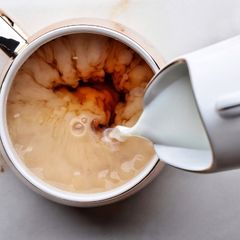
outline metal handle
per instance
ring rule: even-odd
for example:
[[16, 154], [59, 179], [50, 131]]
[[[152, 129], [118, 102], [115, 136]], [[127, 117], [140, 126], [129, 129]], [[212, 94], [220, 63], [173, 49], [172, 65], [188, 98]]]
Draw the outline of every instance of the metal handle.
[[12, 58], [16, 57], [21, 49], [23, 49], [27, 44], [26, 36], [20, 28], [8, 17], [4, 14], [5, 13], [0, 12], [0, 47], [4, 52], [7, 55]]

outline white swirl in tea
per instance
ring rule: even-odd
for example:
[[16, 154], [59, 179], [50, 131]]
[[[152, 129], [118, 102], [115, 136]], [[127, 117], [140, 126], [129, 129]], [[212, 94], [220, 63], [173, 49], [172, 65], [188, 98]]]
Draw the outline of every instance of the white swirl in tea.
[[142, 111], [142, 101], [144, 88], [154, 74], [143, 59], [128, 47], [108, 37], [90, 34], [76, 34], [59, 38], [48, 43], [37, 50], [23, 65], [16, 75], [9, 95], [7, 109], [7, 116], [9, 131], [14, 147], [25, 164], [41, 179], [61, 189], [74, 192], [99, 192], [108, 190], [124, 184], [139, 173], [153, 157], [155, 153], [151, 143], [141, 138], [132, 137], [124, 142], [116, 142], [109, 144], [102, 140], [103, 132], [106, 128], [118, 125], [131, 126], [136, 122]]

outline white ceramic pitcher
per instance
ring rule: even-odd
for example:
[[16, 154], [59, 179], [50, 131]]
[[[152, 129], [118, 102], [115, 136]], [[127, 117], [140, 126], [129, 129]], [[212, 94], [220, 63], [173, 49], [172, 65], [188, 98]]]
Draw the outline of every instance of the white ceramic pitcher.
[[213, 172], [236, 168], [240, 167], [240, 36], [236, 37], [175, 59], [157, 74], [147, 88], [144, 98], [145, 110], [135, 126], [131, 128], [119, 127], [120, 132], [126, 135], [130, 134], [143, 136], [149, 139], [154, 143], [155, 149], [160, 159], [176, 167], [186, 170], [204, 172]]

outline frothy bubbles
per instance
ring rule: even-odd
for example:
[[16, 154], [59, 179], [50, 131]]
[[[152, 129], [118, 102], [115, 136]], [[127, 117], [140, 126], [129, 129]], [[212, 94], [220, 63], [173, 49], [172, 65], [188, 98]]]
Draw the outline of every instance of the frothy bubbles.
[[112, 143], [117, 141], [118, 142], [125, 142], [129, 136], [131, 136], [130, 132], [130, 128], [125, 127], [121, 126], [118, 126], [114, 128], [109, 128], [105, 130], [104, 129], [103, 136], [102, 140], [106, 143]]
[[106, 128], [108, 129], [104, 130], [102, 139], [101, 139], [104, 143], [109, 144], [114, 144], [114, 142], [119, 141], [118, 136], [119, 135], [115, 133], [114, 135], [113, 132], [118, 131], [116, 128]]
[[120, 142], [115, 139], [111, 137], [111, 132], [115, 129], [113, 128], [108, 128], [104, 130], [102, 136], [101, 141], [108, 146], [111, 150], [112, 151], [116, 151], [117, 149], [117, 144], [120, 144], [118, 143]]
[[77, 137], [83, 136], [85, 133], [87, 128], [88, 118], [84, 116], [78, 116], [80, 117], [76, 117], [71, 120], [70, 125], [72, 134]]

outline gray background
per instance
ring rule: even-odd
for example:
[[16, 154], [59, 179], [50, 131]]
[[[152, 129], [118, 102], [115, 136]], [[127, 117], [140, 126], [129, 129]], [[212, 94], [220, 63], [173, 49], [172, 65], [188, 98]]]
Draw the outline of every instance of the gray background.
[[[188, 240], [239, 239], [240, 221], [240, 170], [208, 175], [203, 175], [184, 172], [167, 166], [149, 186], [134, 196], [122, 202], [105, 207], [88, 209], [79, 209], [59, 205], [44, 199], [31, 191], [20, 182], [8, 168], [4, 166], [5, 171], [0, 174], [0, 240], [22, 239], [49, 240], [100, 239], [162, 239], [166, 240], [179, 239]], [[240, 32], [240, 0], [164, 0], [116, 1], [112, 0], [84, 1], [77, 0], [59, 1], [53, 1], [45, 0], [32, 2], [25, 0], [0, 0], [0, 7], [14, 17], [27, 33], [31, 34], [51, 22], [67, 18], [83, 16], [98, 17], [115, 20], [130, 27], [145, 36], [160, 53], [168, 60], [180, 54], [191, 51], [237, 34]], [[3, 66], [4, 56], [0, 56], [0, 60]]]

